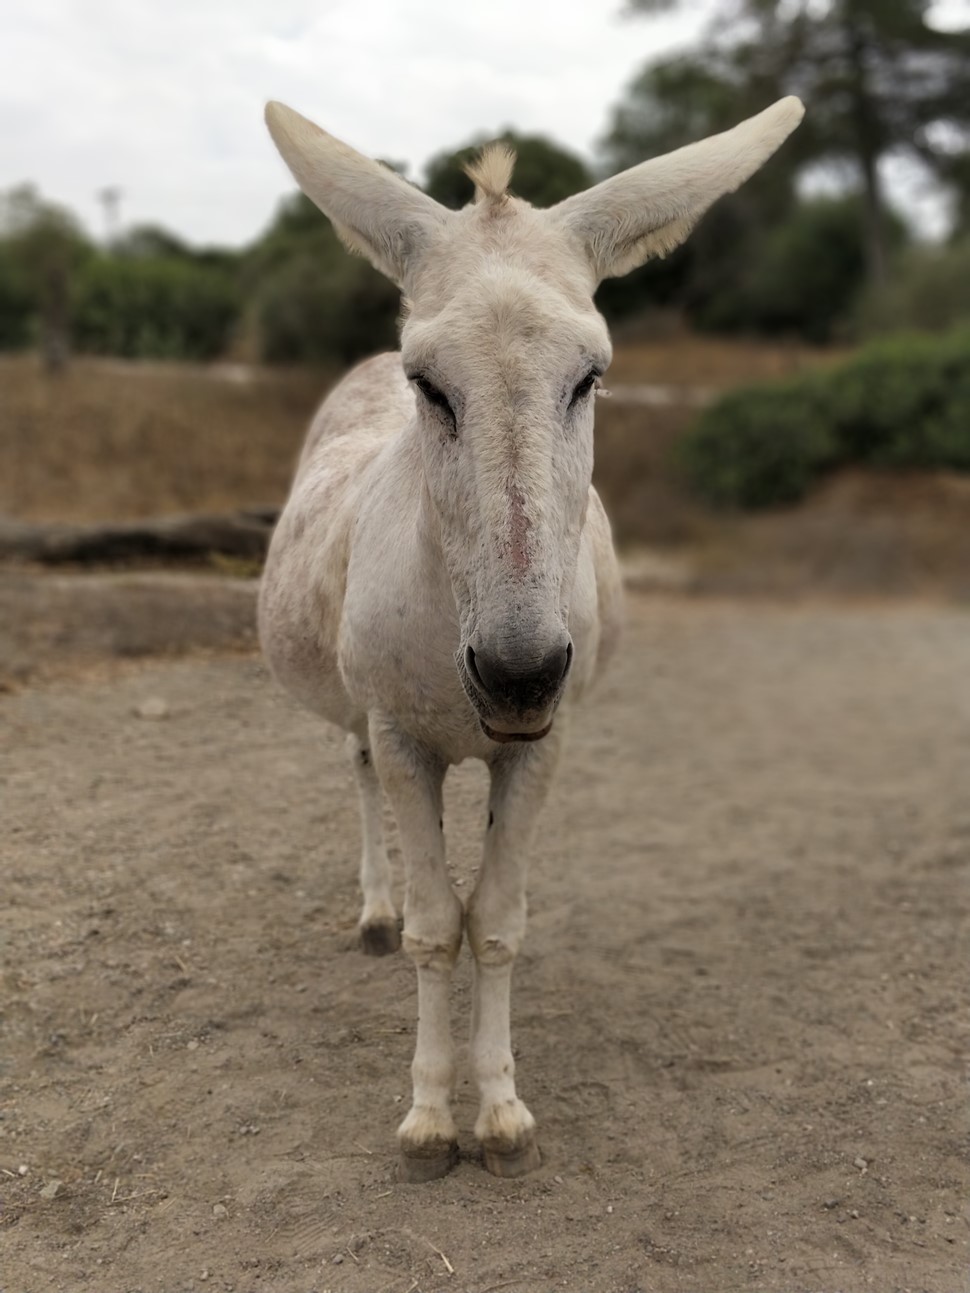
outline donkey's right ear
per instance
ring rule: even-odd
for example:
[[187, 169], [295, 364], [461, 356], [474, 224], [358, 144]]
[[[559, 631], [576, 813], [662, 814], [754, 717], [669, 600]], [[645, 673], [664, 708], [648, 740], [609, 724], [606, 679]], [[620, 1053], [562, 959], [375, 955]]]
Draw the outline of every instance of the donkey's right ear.
[[304, 193], [330, 218], [339, 236], [352, 251], [358, 252], [402, 288], [440, 229], [450, 217], [449, 211], [391, 170], [357, 152], [294, 111], [275, 101], [266, 106], [266, 122], [273, 140]]
[[596, 280], [626, 274], [652, 256], [663, 256], [682, 242], [710, 205], [722, 195], [735, 190], [770, 157], [801, 120], [805, 109], [797, 98], [787, 97], [730, 130], [643, 163], [561, 202], [548, 214], [579, 241], [585, 252]]

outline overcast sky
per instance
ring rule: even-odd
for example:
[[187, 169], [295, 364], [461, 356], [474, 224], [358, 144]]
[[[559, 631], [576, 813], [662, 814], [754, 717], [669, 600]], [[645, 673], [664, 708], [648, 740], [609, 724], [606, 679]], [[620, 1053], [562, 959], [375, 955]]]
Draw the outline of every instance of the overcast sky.
[[[280, 196], [293, 187], [264, 130], [261, 108], [268, 97], [283, 100], [366, 153], [408, 162], [414, 179], [434, 152], [459, 145], [479, 131], [496, 133], [506, 126], [545, 134], [590, 157], [625, 86], [650, 57], [691, 41], [715, 0], [686, 0], [675, 15], [647, 21], [621, 18], [621, 0], [187, 0], [0, 0], [0, 191], [27, 179], [80, 215], [92, 233], [104, 231], [96, 191], [109, 184], [122, 188], [122, 223], [158, 222], [196, 243], [244, 244], [264, 228]], [[941, 0], [939, 10], [966, 13], [968, 0]]]

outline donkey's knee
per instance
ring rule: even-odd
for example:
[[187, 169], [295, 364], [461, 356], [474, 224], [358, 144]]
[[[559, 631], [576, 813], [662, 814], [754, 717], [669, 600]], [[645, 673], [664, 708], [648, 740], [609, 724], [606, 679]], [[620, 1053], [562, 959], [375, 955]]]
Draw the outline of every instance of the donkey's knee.
[[447, 894], [441, 893], [434, 909], [406, 906], [402, 941], [404, 951], [415, 963], [418, 969], [438, 969], [450, 971], [458, 958], [463, 934], [463, 908], [457, 896], [449, 889]]
[[526, 925], [526, 906], [524, 898], [518, 901], [496, 903], [483, 900], [480, 890], [472, 895], [465, 916], [465, 925], [471, 950], [479, 965], [497, 967], [511, 964], [518, 954], [524, 940]]

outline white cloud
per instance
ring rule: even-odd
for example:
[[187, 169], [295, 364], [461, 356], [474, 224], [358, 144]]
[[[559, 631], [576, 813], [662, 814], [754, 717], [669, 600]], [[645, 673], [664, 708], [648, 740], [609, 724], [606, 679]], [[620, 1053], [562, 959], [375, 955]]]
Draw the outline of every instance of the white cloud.
[[279, 97], [370, 154], [407, 161], [416, 175], [437, 151], [458, 145], [478, 131], [493, 133], [506, 126], [548, 134], [588, 156], [625, 84], [646, 59], [697, 30], [698, 11], [650, 23], [619, 18], [620, 0], [490, 0], [489, 4], [441, 0], [186, 0], [32, 0], [28, 6], [4, 6], [0, 47], [0, 190], [27, 179], [78, 212], [93, 230], [101, 227], [95, 192], [109, 183], [122, 187], [125, 222], [157, 221], [198, 242], [240, 243], [256, 235], [282, 194], [292, 187], [261, 125], [264, 100]]
[[[68, 204], [96, 232], [102, 226], [95, 192], [109, 184], [121, 186], [125, 222], [157, 221], [196, 242], [243, 243], [264, 227], [280, 195], [293, 188], [261, 124], [263, 101], [280, 98], [369, 154], [407, 162], [418, 177], [430, 156], [480, 133], [496, 133], [506, 126], [543, 133], [590, 157], [626, 84], [647, 59], [691, 38], [718, 0], [688, 0], [674, 15], [648, 21], [622, 19], [620, 0], [293, 0], [33, 0], [0, 8], [0, 190], [30, 179], [49, 197]], [[967, 22], [969, 0], [937, 0], [931, 15], [943, 27]]]

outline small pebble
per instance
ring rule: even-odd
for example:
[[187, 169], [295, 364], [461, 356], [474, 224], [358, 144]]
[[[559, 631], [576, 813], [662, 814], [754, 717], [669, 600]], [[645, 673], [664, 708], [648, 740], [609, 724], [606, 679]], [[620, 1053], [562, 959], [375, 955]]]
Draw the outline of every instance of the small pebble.
[[342, 1264], [344, 1259], [342, 1254], [338, 1253], [332, 1259], [333, 1264], [338, 1265]]
[[63, 1182], [58, 1179], [53, 1179], [40, 1190], [40, 1197], [46, 1200], [52, 1200], [56, 1198], [60, 1192], [63, 1186]]
[[197, 1050], [199, 1046], [198, 1040], [194, 1039], [187, 1042], [187, 1049], [191, 1051]]
[[228, 1210], [223, 1204], [218, 1203], [213, 1206], [212, 1211], [214, 1217], [221, 1219], [228, 1216]]
[[18, 1168], [18, 1174], [22, 1177], [27, 1175], [29, 1171], [29, 1168], [27, 1164], [21, 1164]]
[[869, 1162], [861, 1156], [857, 1156], [854, 1160], [853, 1165], [859, 1170], [864, 1173], [868, 1170]]
[[149, 697], [135, 706], [133, 713], [139, 718], [149, 720], [159, 720], [167, 718], [169, 714], [169, 705], [162, 697]]

